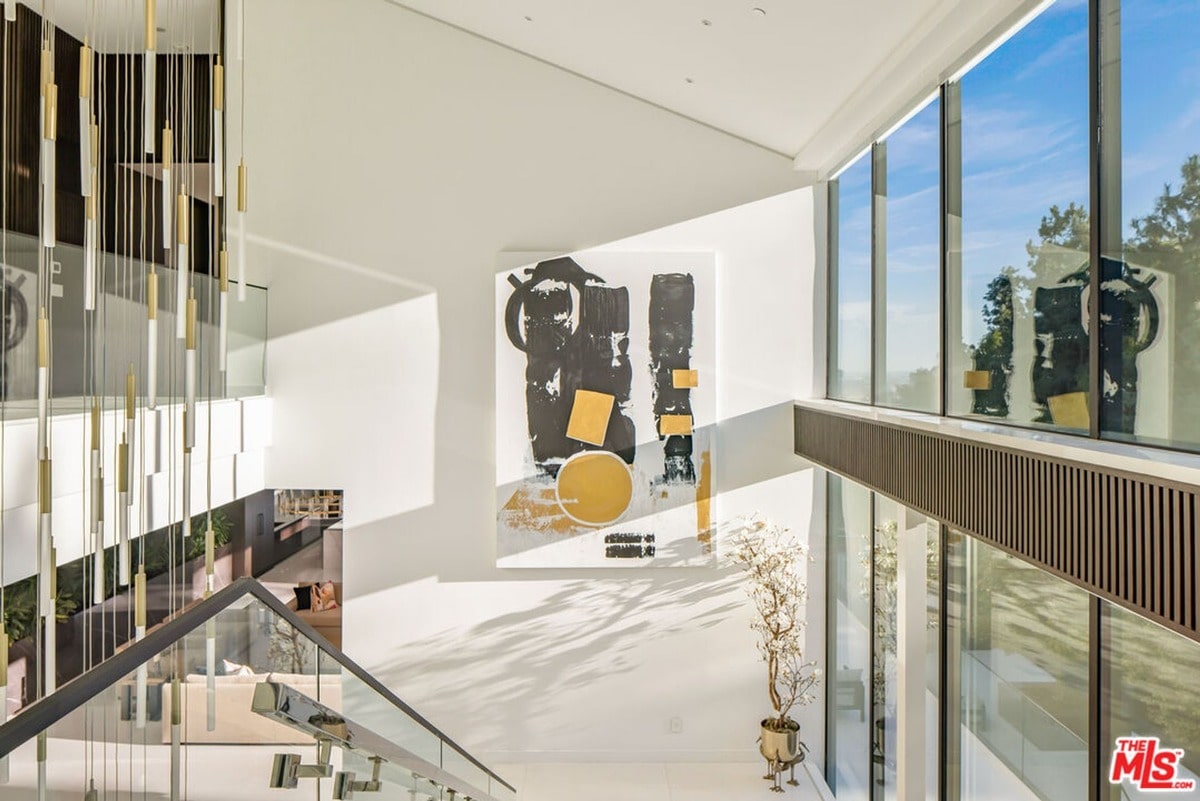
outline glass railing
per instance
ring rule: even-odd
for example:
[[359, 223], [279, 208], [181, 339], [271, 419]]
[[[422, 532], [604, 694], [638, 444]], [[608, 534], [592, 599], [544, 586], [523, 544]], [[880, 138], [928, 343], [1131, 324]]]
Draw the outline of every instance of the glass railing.
[[[965, 723], [984, 746], [1039, 798], [1054, 801], [1083, 801], [1088, 790], [1072, 780], [1079, 773], [1074, 769], [1086, 764], [1088, 752], [1087, 742], [1013, 683], [1003, 678], [974, 653], [966, 653], [963, 666], [963, 709]], [[995, 767], [967, 756], [968, 772], [976, 770], [983, 776]]]
[[244, 578], [155, 629], [138, 642], [0, 726], [0, 755], [8, 764], [0, 770], [0, 797], [42, 798], [219, 798], [223, 801], [255, 801], [266, 798], [472, 799], [476, 801], [511, 801], [516, 791], [299, 620], [261, 584]]
[[[84, 397], [94, 395], [112, 399], [104, 408], [115, 408], [124, 401], [126, 373], [132, 364], [140, 383], [147, 374], [147, 262], [101, 252], [97, 264], [95, 312], [84, 312], [84, 250], [62, 243], [53, 251], [52, 302], [47, 312], [53, 345], [51, 379], [52, 413], [84, 413]], [[264, 394], [265, 382], [265, 345], [267, 334], [267, 290], [249, 285], [240, 302], [235, 284], [229, 287], [226, 371], [219, 371], [218, 281], [198, 271], [189, 276], [188, 290], [197, 300], [197, 385], [199, 398], [228, 399]], [[0, 398], [6, 401], [6, 416], [13, 418], [36, 415], [37, 379], [38, 260], [42, 251], [35, 238], [9, 233], [3, 271], [3, 315], [0, 319]], [[157, 381], [159, 403], [183, 402], [184, 391], [183, 340], [177, 326], [177, 271], [158, 264]], [[98, 352], [90, 345], [104, 343]], [[139, 398], [145, 389], [139, 384]]]

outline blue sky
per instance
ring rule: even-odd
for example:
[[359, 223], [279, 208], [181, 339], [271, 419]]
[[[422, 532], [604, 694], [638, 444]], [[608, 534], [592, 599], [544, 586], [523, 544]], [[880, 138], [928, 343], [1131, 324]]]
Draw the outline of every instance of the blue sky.
[[[963, 78], [963, 315], [965, 340], [976, 342], [984, 329], [980, 318], [986, 285], [1005, 265], [1024, 269], [1028, 259], [1025, 248], [1051, 204], [1088, 203], [1088, 69], [1086, 0], [1059, 0]], [[1178, 186], [1178, 167], [1189, 154], [1200, 153], [1200, 3], [1195, 0], [1123, 0], [1121, 21], [1123, 201], [1122, 215], [1127, 229], [1131, 218], [1149, 213], [1165, 182]], [[938, 225], [938, 111], [934, 103], [889, 138], [888, 263], [888, 372], [893, 375], [936, 364], [937, 247]], [[866, 158], [841, 176], [841, 241], [842, 365], [848, 373], [865, 373], [869, 359], [868, 259], [869, 169]]]

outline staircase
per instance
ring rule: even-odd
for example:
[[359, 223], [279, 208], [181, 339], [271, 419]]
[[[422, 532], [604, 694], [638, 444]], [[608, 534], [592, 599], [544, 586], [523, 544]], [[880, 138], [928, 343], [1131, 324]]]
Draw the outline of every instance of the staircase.
[[0, 727], [0, 797], [6, 801], [141, 799], [160, 801], [256, 801], [279, 798], [512, 801], [515, 790], [315, 632], [257, 581], [241, 579], [155, 628], [111, 658], [32, 705]]

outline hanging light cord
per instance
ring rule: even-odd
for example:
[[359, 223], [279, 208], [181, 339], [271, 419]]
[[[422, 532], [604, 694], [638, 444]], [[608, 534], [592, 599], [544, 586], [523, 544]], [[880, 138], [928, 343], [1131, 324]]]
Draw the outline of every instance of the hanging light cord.
[[[4, 324], [0, 349], [0, 464], [3, 464], [6, 425], [8, 368], [7, 347], [8, 342], [7, 313], [9, 300], [7, 275], [8, 217], [8, 194], [9, 174], [8, 163], [9, 120], [13, 117], [9, 112], [9, 77], [10, 73], [9, 52], [13, 24], [8, 21], [6, 12], [3, 33], [3, 69], [2, 104], [0, 118], [0, 149], [2, 153], [0, 164], [0, 225], [0, 268], [4, 273], [0, 278], [3, 283], [0, 293], [0, 302], [4, 309], [0, 322]], [[5, 535], [2, 513], [0, 516], [0, 630], [7, 634], [4, 573], [4, 557]], [[4, 483], [0, 479], [0, 511], [4, 508]], [[7, 705], [7, 696], [0, 703]]]

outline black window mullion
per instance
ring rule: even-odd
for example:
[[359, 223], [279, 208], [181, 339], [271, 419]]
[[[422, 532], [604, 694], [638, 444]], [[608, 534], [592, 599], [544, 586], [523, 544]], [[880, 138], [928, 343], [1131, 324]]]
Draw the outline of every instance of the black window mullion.
[[839, 180], [835, 178], [828, 182], [827, 195], [827, 299], [826, 396], [836, 398], [844, 394], [837, 384], [838, 368], [838, 327], [839, 321], [838, 298], [839, 287], [838, 274], [839, 227]]
[[1103, 788], [1109, 786], [1102, 773], [1105, 769], [1105, 726], [1107, 694], [1104, 690], [1105, 671], [1102, 656], [1103, 651], [1102, 624], [1103, 611], [1101, 598], [1090, 595], [1089, 617], [1089, 694], [1088, 727], [1088, 798], [1092, 801], [1102, 801]]
[[1103, 387], [1101, 333], [1101, 283], [1103, 220], [1101, 161], [1101, 111], [1102, 91], [1100, 85], [1100, 0], [1089, 0], [1089, 132], [1090, 182], [1090, 215], [1089, 302], [1088, 307], [1089, 329], [1089, 437], [1099, 438], [1101, 429], [1101, 395]]
[[869, 602], [868, 671], [868, 737], [869, 751], [868, 756], [869, 796], [872, 801], [884, 801], [882, 761], [877, 763], [875, 758], [877, 746], [882, 751], [883, 743], [876, 740], [877, 725], [876, 682], [876, 663], [877, 597], [875, 560], [876, 548], [876, 495], [871, 491], [868, 495], [869, 501], [869, 549], [870, 557], [868, 561]]
[[948, 236], [947, 150], [948, 134], [947, 89], [945, 83], [939, 87], [939, 147], [940, 159], [939, 192], [940, 196], [939, 211], [939, 355], [939, 390], [937, 414], [945, 417], [948, 407], [948, 370], [949, 330], [947, 320], [947, 296]]
[[944, 524], [939, 524], [938, 587], [938, 718], [938, 801], [949, 801], [947, 761], [949, 751], [948, 747], [949, 697], [947, 692], [948, 664], [949, 657], [947, 619], [948, 579], [948, 530]]
[[825, 512], [826, 534], [825, 574], [826, 578], [826, 665], [824, 773], [827, 784], [835, 796], [837, 792], [836, 769], [837, 695], [839, 691], [837, 664], [837, 588], [838, 576], [832, 538], [833, 476], [822, 471], [824, 476], [826, 508]]

